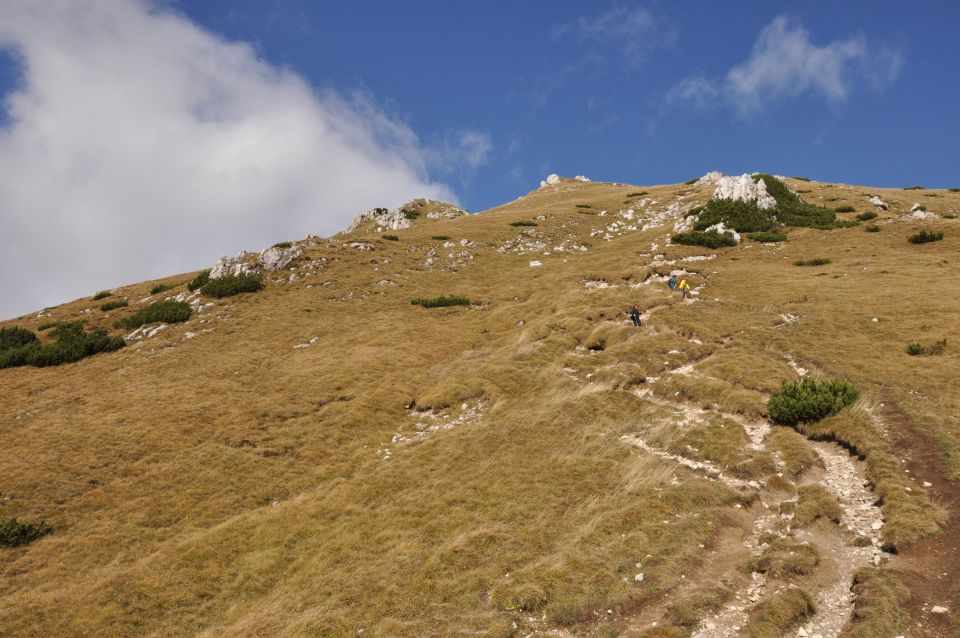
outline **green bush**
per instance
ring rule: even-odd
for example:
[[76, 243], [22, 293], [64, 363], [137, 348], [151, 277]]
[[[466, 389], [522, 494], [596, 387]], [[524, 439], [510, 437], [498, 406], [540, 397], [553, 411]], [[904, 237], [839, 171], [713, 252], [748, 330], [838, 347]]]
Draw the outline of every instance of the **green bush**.
[[418, 218], [420, 214], [419, 211], [407, 209], [400, 210], [406, 219], [411, 220]]
[[912, 356], [916, 356], [921, 355], [925, 353], [925, 349], [923, 345], [919, 343], [914, 342], [909, 344], [906, 349], [907, 354]]
[[794, 262], [794, 266], [818, 266], [830, 264], [832, 260], [828, 258], [821, 258], [823, 257], [806, 260], [798, 260]]
[[591, 209], [592, 207], [592, 205], [586, 204], [578, 204], [577, 203], [576, 208], [587, 209]]
[[909, 236], [908, 241], [913, 244], [929, 243], [942, 240], [944, 236], [943, 232], [937, 232], [925, 230], [922, 230]]
[[174, 283], [172, 284], [159, 284], [151, 288], [150, 293], [152, 295], [161, 293], [174, 288], [180, 284]]
[[442, 295], [432, 298], [416, 298], [411, 300], [411, 304], [415, 305], [419, 305], [425, 308], [430, 308], [450, 306], [466, 306], [470, 304], [469, 299], [463, 296], [451, 295]]
[[203, 295], [221, 298], [243, 293], [255, 292], [261, 290], [264, 286], [261, 275], [244, 273], [237, 275], [225, 275], [219, 278], [210, 280], [199, 289]]
[[97, 301], [103, 299], [112, 295], [112, 292], [108, 291], [99, 291], [101, 292], [97, 292], [93, 297], [93, 300]]
[[834, 208], [834, 211], [838, 213], [844, 213], [855, 212], [855, 207], [848, 205], [839, 206]]
[[29, 344], [37, 341], [37, 337], [32, 331], [19, 327], [13, 327], [9, 328], [0, 328], [0, 354], [7, 350]]
[[511, 222], [510, 225], [516, 227], [526, 227], [537, 226], [537, 223], [532, 221], [526, 220], [521, 220], [519, 221]]
[[767, 409], [769, 417], [774, 423], [793, 426], [799, 423], [812, 423], [837, 413], [844, 408], [854, 403], [859, 397], [859, 392], [853, 384], [844, 380], [825, 380], [819, 383], [809, 378], [804, 378], [792, 383], [782, 382], [780, 390], [772, 395], [768, 402]]
[[776, 207], [761, 211], [755, 203], [720, 199], [711, 199], [700, 214], [694, 230], [702, 230], [720, 221], [739, 232], [750, 232], [771, 231], [781, 225], [809, 227], [824, 229], [832, 228], [836, 219], [835, 212], [826, 208], [805, 203], [780, 180], [768, 174], [759, 174], [754, 177], [763, 179], [768, 192], [776, 201]]
[[926, 188], [925, 187], [917, 185], [913, 186], [903, 188], [903, 190], [923, 190]]
[[957, 193], [955, 192], [960, 192], [960, 188], [947, 188], [948, 192], [952, 192]]
[[827, 229], [846, 228], [859, 226], [862, 222], [855, 220], [837, 220], [827, 227], [822, 228]]
[[880, 227], [874, 224], [865, 227], [865, 232], [869, 232], [873, 233], [882, 231]]
[[115, 309], [129, 306], [127, 299], [118, 299], [102, 304], [99, 309], [104, 312], [108, 312]]
[[714, 249], [722, 247], [735, 246], [736, 241], [731, 233], [719, 233], [715, 231], [704, 232], [698, 231], [692, 231], [690, 232], [674, 234], [671, 238], [672, 242], [678, 244], [703, 246]]
[[59, 325], [49, 334], [57, 340], [47, 345], [35, 340], [0, 351], [0, 368], [28, 365], [39, 367], [51, 366], [73, 362], [100, 352], [112, 351], [123, 347], [125, 343], [122, 337], [109, 335], [105, 329], [99, 328], [85, 333], [82, 322], [72, 322]]
[[210, 271], [206, 270], [201, 272], [190, 281], [187, 285], [188, 290], [191, 292], [201, 288], [210, 281]]
[[134, 329], [146, 324], [159, 322], [168, 323], [185, 322], [190, 316], [192, 311], [190, 305], [184, 302], [172, 300], [163, 300], [151, 304], [139, 310], [131, 316], [117, 320], [114, 325], [119, 328]]
[[384, 240], [393, 241], [399, 241], [399, 237], [397, 235], [393, 234], [385, 234], [381, 236]]
[[446, 241], [450, 239], [450, 237], [445, 235], [435, 235], [431, 237], [431, 239], [439, 241]]
[[806, 182], [810, 182], [812, 181], [810, 178], [798, 176], [793, 176], [792, 179]]
[[754, 233], [748, 233], [748, 238], [754, 241], [766, 243], [787, 241], [787, 235], [782, 233], [770, 232], [756, 232]]
[[856, 219], [863, 221], [867, 221], [875, 219], [879, 216], [875, 211], [867, 211], [856, 215]]
[[737, 200], [719, 199], [711, 199], [699, 213], [699, 217], [694, 226], [694, 230], [703, 230], [717, 223], [722, 222], [727, 226], [739, 232], [751, 232], [772, 231], [777, 225], [777, 220], [771, 210], [760, 210], [755, 204]]
[[5, 547], [15, 547], [27, 544], [34, 541], [51, 532], [52, 530], [51, 526], [42, 521], [36, 524], [18, 521], [15, 517], [8, 519], [0, 520], [0, 548]]

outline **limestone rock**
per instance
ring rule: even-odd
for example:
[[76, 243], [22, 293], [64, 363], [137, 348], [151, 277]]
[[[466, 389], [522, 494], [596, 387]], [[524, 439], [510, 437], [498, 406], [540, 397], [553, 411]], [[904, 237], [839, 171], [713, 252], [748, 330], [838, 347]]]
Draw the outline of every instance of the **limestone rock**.
[[720, 234], [728, 233], [732, 235], [736, 243], [741, 243], [741, 237], [739, 233], [732, 229], [725, 226], [723, 222], [717, 222], [719, 223], [710, 226], [705, 229], [705, 232], [709, 232], [714, 231]]
[[717, 184], [719, 180], [725, 176], [722, 172], [718, 171], [710, 171], [697, 180], [696, 185], [710, 185]]
[[876, 206], [882, 210], [889, 210], [889, 205], [885, 202], [878, 196], [872, 196], [869, 200], [870, 203]]
[[776, 200], [768, 194], [765, 182], [759, 178], [755, 181], [750, 175], [744, 174], [740, 176], [720, 176], [716, 182], [717, 187], [713, 195], [713, 199], [725, 199], [756, 203], [761, 210], [766, 210], [776, 206]]
[[302, 251], [296, 247], [289, 247], [285, 248], [279, 247], [271, 247], [261, 252], [258, 259], [259, 265], [265, 269], [271, 271], [278, 270], [284, 268], [302, 255]]
[[547, 178], [540, 183], [540, 188], [545, 188], [548, 186], [555, 186], [560, 183], [561, 179], [558, 174], [550, 174]]
[[233, 257], [225, 256], [220, 257], [211, 269], [210, 274], [210, 279], [217, 279], [227, 275], [232, 275], [234, 276], [256, 272], [256, 267], [247, 261], [249, 253], [242, 251]]
[[405, 216], [400, 207], [390, 210], [384, 208], [373, 208], [356, 216], [347, 229], [347, 232], [351, 232], [366, 224], [371, 223], [376, 226], [377, 232], [381, 232], [385, 230], [397, 230], [407, 228], [412, 225], [412, 221]]

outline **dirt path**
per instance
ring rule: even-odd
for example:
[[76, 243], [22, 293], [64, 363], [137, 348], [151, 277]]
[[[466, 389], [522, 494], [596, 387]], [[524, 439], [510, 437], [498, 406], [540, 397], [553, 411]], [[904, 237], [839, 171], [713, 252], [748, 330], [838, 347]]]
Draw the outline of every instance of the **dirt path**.
[[[960, 526], [951, 523], [944, 531], [901, 550], [891, 563], [912, 593], [907, 606], [911, 621], [910, 638], [946, 638], [957, 635], [957, 611], [954, 596], [960, 587]], [[887, 426], [903, 439], [905, 466], [913, 478], [928, 489], [937, 502], [947, 508], [953, 520], [960, 511], [960, 485], [947, 479], [940, 470], [942, 452], [936, 444], [917, 432], [908, 416], [901, 410], [889, 394], [882, 396], [881, 415]], [[933, 607], [947, 608], [947, 613], [933, 613]]]

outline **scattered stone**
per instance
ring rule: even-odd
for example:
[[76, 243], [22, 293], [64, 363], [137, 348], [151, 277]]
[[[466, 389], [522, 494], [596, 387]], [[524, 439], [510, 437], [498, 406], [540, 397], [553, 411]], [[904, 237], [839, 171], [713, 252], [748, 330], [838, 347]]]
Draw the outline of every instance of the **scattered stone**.
[[949, 609], [947, 607], [939, 606], [935, 606], [931, 609], [931, 613], [938, 614], [944, 614], [948, 613]]
[[532, 260], [528, 263], [530, 267], [538, 267], [542, 266], [542, 263], [538, 260]]
[[889, 205], [877, 196], [872, 196], [869, 200], [870, 203], [876, 206], [882, 210], [889, 210]]

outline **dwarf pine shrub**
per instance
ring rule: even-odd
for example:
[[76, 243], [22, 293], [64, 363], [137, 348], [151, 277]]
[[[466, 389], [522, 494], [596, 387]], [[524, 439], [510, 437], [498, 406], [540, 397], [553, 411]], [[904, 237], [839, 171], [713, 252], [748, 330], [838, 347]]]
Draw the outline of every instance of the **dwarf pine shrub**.
[[111, 301], [105, 303], [100, 306], [100, 310], [104, 312], [108, 312], [112, 310], [128, 306], [128, 299], [118, 299]]
[[109, 335], [105, 328], [97, 328], [88, 332], [84, 330], [83, 322], [69, 322], [55, 326], [49, 335], [57, 340], [46, 345], [34, 339], [20, 345], [0, 350], [0, 368], [30, 365], [37, 367], [53, 366], [73, 362], [100, 352], [112, 351], [123, 347], [125, 343], [122, 337]]
[[283, 241], [275, 243], [272, 247], [277, 248], [284, 249], [289, 248], [292, 246], [292, 242], [288, 241]]
[[810, 182], [812, 181], [810, 178], [798, 176], [793, 176], [792, 179], [806, 182]]
[[450, 306], [466, 306], [470, 304], [469, 299], [465, 297], [456, 295], [441, 295], [433, 298], [415, 298], [411, 300], [411, 305], [419, 305], [425, 308], [430, 308]]
[[757, 232], [755, 233], [750, 233], [746, 236], [751, 240], [764, 243], [777, 242], [782, 242], [787, 240], [787, 235], [782, 233], [770, 232]]
[[442, 241], [446, 241], [450, 239], [450, 237], [445, 235], [435, 235], [430, 238], [433, 240]]
[[511, 222], [510, 225], [516, 227], [529, 227], [535, 226], [539, 225], [535, 222], [527, 220], [518, 220], [520, 221]]
[[37, 341], [37, 337], [32, 331], [19, 327], [12, 327], [10, 328], [0, 328], [0, 353], [10, 349], [32, 343]]
[[188, 290], [192, 292], [203, 287], [210, 279], [210, 270], [205, 270], [196, 275], [187, 285]]
[[768, 414], [774, 423], [793, 426], [799, 423], [812, 423], [837, 413], [855, 402], [859, 397], [859, 392], [853, 384], [845, 380], [825, 380], [819, 383], [808, 377], [793, 383], [782, 382], [780, 390], [769, 399], [767, 407]]
[[159, 284], [151, 288], [150, 293], [152, 295], [161, 293], [174, 288], [181, 284], [177, 283], [174, 283], [172, 284]]
[[244, 273], [237, 275], [226, 275], [216, 279], [212, 279], [202, 286], [200, 290], [203, 295], [221, 298], [243, 293], [255, 292], [261, 290], [264, 286], [261, 275]]
[[647, 191], [639, 191], [637, 192], [632, 192], [627, 194], [626, 197], [629, 198], [639, 197], [643, 196], [647, 194]]
[[117, 320], [114, 325], [119, 328], [132, 329], [151, 323], [174, 323], [183, 322], [189, 319], [192, 311], [190, 305], [184, 302], [169, 299], [152, 303], [128, 317]]
[[714, 249], [724, 247], [735, 246], [737, 242], [731, 233], [719, 233], [714, 230], [706, 232], [696, 231], [674, 234], [671, 238], [672, 242], [678, 244], [701, 246]]
[[917, 244], [928, 243], [942, 240], [944, 236], [943, 232], [926, 230], [922, 230], [909, 236], [908, 241], [913, 244]]
[[93, 300], [97, 301], [103, 299], [112, 295], [112, 292], [108, 291], [99, 291], [101, 292], [97, 292], [93, 297]]
[[44, 522], [35, 523], [22, 522], [13, 517], [9, 519], [0, 519], [0, 548], [5, 547], [15, 547], [27, 544], [51, 532], [52, 528]]
[[848, 205], [839, 206], [834, 208], [834, 211], [838, 213], [844, 213], [855, 212], [855, 207]]
[[875, 211], [867, 211], [856, 215], [856, 219], [863, 221], [867, 221], [875, 219], [879, 216]]
[[870, 225], [869, 225], [864, 228], [865, 232], [869, 232], [873, 233], [882, 231], [880, 227], [874, 224]]
[[391, 241], [399, 241], [399, 237], [397, 235], [393, 234], [385, 234], [381, 236], [383, 239]]
[[923, 190], [926, 188], [924, 187], [919, 185], [916, 185], [912, 186], [903, 188], [903, 190]]
[[418, 218], [420, 214], [419, 211], [408, 209], [402, 209], [401, 211], [406, 219], [411, 220]]
[[587, 209], [591, 209], [592, 207], [592, 205], [588, 204], [578, 204], [577, 203], [576, 208]]
[[795, 266], [818, 266], [830, 264], [832, 260], [828, 258], [819, 257], [821, 258], [817, 258], [806, 260], [796, 260], [794, 263]]
[[925, 349], [923, 345], [916, 342], [908, 344], [906, 350], [907, 354], [913, 356], [917, 356], [921, 355], [925, 353]]
[[952, 193], [960, 192], [960, 188], [947, 188], [948, 192], [954, 192]]

